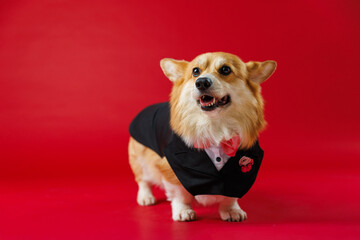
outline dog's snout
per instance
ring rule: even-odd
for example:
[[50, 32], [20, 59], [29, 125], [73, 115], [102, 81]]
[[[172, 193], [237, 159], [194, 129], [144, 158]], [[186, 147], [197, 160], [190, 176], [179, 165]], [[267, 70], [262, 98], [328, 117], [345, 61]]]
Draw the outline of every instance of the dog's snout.
[[200, 77], [202, 78], [198, 78], [195, 83], [196, 88], [201, 91], [206, 90], [212, 85], [212, 80], [210, 78], [204, 77]]

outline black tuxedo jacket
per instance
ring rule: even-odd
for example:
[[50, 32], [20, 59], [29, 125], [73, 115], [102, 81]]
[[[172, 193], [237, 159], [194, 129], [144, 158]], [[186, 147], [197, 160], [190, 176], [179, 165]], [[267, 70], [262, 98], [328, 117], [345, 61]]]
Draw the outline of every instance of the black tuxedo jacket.
[[[230, 158], [220, 171], [217, 170], [213, 163], [204, 150], [190, 148], [184, 143], [180, 137], [171, 130], [169, 122], [170, 118], [170, 112], [169, 103], [165, 102], [147, 107], [137, 115], [130, 125], [130, 134], [135, 140], [156, 152], [161, 157], [165, 156], [176, 175], [179, 180], [188, 192], [195, 196], [203, 194], [216, 195], [221, 195], [240, 198], [247, 193], [255, 181], [264, 153], [260, 147], [258, 141], [248, 150], [238, 150], [235, 156]], [[242, 172], [239, 161], [242, 156], [246, 156], [254, 160], [254, 164], [249, 172]]]

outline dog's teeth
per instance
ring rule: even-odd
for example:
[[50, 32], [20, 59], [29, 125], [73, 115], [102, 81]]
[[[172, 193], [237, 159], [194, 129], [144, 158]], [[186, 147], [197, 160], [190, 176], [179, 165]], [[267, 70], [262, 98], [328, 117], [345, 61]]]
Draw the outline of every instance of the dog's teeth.
[[211, 98], [213, 99], [209, 102], [206, 101], [206, 103], [205, 100], [210, 96], [204, 95], [200, 97], [200, 99], [205, 102], [200, 103], [202, 104], [201, 105], [208, 107], [214, 106], [216, 103], [216, 98], [214, 97]]

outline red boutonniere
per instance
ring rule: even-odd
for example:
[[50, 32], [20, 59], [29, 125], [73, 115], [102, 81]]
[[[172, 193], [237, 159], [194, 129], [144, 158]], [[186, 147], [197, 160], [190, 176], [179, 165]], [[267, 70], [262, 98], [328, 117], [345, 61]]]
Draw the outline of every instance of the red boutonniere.
[[251, 170], [254, 163], [253, 159], [252, 159], [248, 157], [244, 156], [239, 160], [239, 164], [241, 168], [241, 171], [244, 173], [249, 172]]

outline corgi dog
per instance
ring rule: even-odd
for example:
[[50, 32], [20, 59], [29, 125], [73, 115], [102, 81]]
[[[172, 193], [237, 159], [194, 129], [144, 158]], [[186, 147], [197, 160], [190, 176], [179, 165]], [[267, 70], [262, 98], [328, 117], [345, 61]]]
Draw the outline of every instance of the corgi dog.
[[240, 207], [237, 200], [247, 192], [254, 182], [260, 166], [263, 154], [258, 142], [259, 132], [264, 129], [266, 123], [263, 112], [263, 101], [260, 84], [269, 78], [275, 70], [277, 65], [275, 61], [256, 62], [252, 61], [245, 63], [238, 57], [228, 53], [217, 52], [201, 54], [190, 62], [183, 60], [176, 60], [167, 58], [160, 60], [160, 65], [165, 75], [173, 84], [169, 102], [152, 105], [140, 112], [130, 124], [129, 159], [130, 165], [138, 185], [137, 201], [139, 205], [146, 206], [155, 204], [156, 200], [152, 192], [152, 186], [157, 185], [164, 188], [167, 198], [171, 201], [172, 217], [174, 221], [191, 221], [196, 220], [196, 214], [192, 207], [193, 201], [205, 205], [218, 204], [221, 220], [238, 222], [247, 219], [247, 214]]

